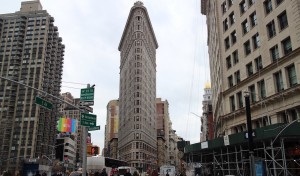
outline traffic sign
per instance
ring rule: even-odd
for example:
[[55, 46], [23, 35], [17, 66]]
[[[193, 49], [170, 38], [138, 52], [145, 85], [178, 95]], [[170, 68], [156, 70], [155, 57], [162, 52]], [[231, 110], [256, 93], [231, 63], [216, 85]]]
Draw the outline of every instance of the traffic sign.
[[83, 101], [93, 101], [94, 99], [94, 88], [83, 88], [85, 89], [81, 89], [80, 100]]
[[82, 106], [93, 106], [94, 105], [94, 101], [80, 101], [79, 105]]
[[94, 127], [96, 126], [96, 115], [84, 113], [81, 113], [81, 118], [80, 122], [82, 123], [79, 123], [83, 126]]
[[50, 110], [51, 110], [53, 105], [51, 105], [53, 104], [49, 102], [37, 96], [36, 95], [35, 102], [35, 103], [44, 107]]
[[88, 131], [91, 131], [100, 130], [100, 126], [96, 126], [92, 127], [88, 127]]

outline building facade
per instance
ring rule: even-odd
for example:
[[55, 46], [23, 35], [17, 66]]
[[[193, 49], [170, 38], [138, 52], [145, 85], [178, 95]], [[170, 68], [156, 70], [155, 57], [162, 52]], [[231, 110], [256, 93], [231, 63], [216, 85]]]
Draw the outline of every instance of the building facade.
[[73, 135], [63, 136], [61, 135], [56, 138], [56, 149], [55, 156], [56, 160], [58, 160], [62, 163], [63, 163], [65, 168], [68, 170], [73, 170], [76, 166], [76, 147], [75, 136]]
[[[80, 123], [80, 110], [76, 109], [77, 108], [72, 107], [65, 103], [62, 103], [60, 107], [60, 111], [63, 117], [72, 118], [72, 119], [76, 119], [77, 121], [76, 133], [72, 134], [74, 137], [76, 153], [76, 160], [75, 158], [76, 164], [74, 165], [79, 166], [82, 160], [82, 140], [83, 142], [82, 135], [82, 129]], [[62, 99], [67, 102], [76, 106], [80, 107], [80, 99], [78, 98], [74, 98], [71, 93], [67, 92], [61, 94]]]
[[[47, 11], [42, 9], [42, 4], [38, 1], [30, 1], [26, 2], [22, 2], [20, 10], [14, 13], [0, 15], [0, 36], [1, 40], [0, 57], [0, 76], [16, 81], [43, 91], [58, 97], [60, 92], [64, 54], [64, 46], [58, 32], [58, 28], [54, 24], [54, 19]], [[42, 158], [42, 156], [49, 156], [53, 149], [50, 145], [55, 145], [56, 127], [56, 123], [58, 115], [58, 101], [46, 94], [13, 82], [0, 79], [0, 148], [1, 170], [18, 171], [21, 169], [23, 160], [27, 158]], [[52, 110], [47, 109], [35, 103], [36, 95], [52, 103]]]
[[281, 123], [287, 123], [291, 122], [299, 117], [300, 96], [299, 91], [300, 74], [299, 72], [300, 56], [299, 41], [300, 37], [299, 28], [300, 21], [299, 14], [300, 2], [288, 0], [267, 0], [263, 1], [243, 0], [239, 2], [228, 0], [220, 1], [202, 1], [202, 5], [207, 7], [201, 12], [207, 16], [209, 56], [210, 54], [213, 101], [213, 112], [217, 127], [216, 130], [216, 135], [227, 135], [237, 133], [246, 130], [246, 119], [244, 111], [245, 103], [244, 99], [245, 91], [249, 93], [251, 102], [252, 124], [254, 129], [272, 124]]
[[210, 83], [206, 83], [205, 86], [203, 98], [202, 105], [203, 105], [202, 110], [201, 125], [201, 129], [200, 142], [201, 142], [214, 139], [213, 138], [214, 132], [214, 127], [212, 111], [212, 100], [211, 87]]
[[137, 1], [131, 9], [126, 24], [118, 49], [119, 49], [121, 58], [120, 63], [120, 84], [119, 99], [120, 113], [118, 143], [119, 159], [125, 160], [132, 166], [145, 169], [152, 163], [147, 161], [155, 161], [157, 157], [156, 114], [156, 50], [158, 46], [148, 13], [142, 2]]
[[[300, 67], [299, 28], [300, 20], [300, 2], [291, 0], [265, 0], [261, 1], [249, 0], [234, 1], [230, 0], [201, 0], [201, 12], [207, 17], [209, 55], [211, 71], [212, 89], [212, 102], [215, 130], [215, 139], [191, 145], [185, 147], [185, 160], [189, 163], [188, 158], [193, 158], [193, 162], [200, 162], [202, 174], [223, 175], [249, 175], [251, 166], [261, 167], [257, 171], [268, 176], [275, 175], [297, 175], [300, 170], [298, 161], [300, 157], [299, 147], [300, 121], [299, 117], [300, 97], [299, 73]], [[250, 123], [253, 129], [253, 143], [248, 138], [246, 117], [245, 96], [250, 98], [249, 112], [247, 112], [247, 117], [251, 117]], [[249, 163], [252, 147], [255, 163]]]
[[105, 129], [104, 150], [103, 148], [104, 154], [104, 156], [107, 157], [118, 159], [117, 154], [118, 154], [117, 149], [118, 145], [118, 140], [119, 120], [119, 100], [112, 100], [108, 103], [107, 108], [107, 115]]
[[156, 122], [157, 126], [157, 163], [158, 167], [162, 166], [163, 165], [169, 165], [170, 163], [170, 155], [169, 157], [170, 151], [169, 145], [170, 141], [170, 137], [169, 134], [170, 128], [169, 124], [170, 120], [169, 111], [169, 104], [167, 100], [163, 101], [162, 102], [161, 98], [157, 98], [156, 101], [156, 108], [157, 118]]

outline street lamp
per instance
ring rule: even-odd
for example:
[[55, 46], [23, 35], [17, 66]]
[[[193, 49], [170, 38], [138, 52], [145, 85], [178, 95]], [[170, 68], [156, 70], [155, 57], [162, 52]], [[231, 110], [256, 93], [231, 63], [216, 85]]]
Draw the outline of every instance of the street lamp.
[[[64, 145], [64, 143], [58, 144], [59, 145], [55, 145], [43, 144], [43, 143], [40, 145], [49, 146], [47, 147], [52, 147], [52, 152], [51, 157], [53, 162], [54, 156], [55, 155], [54, 152], [55, 148], [59, 146]], [[47, 159], [49, 159], [48, 156]], [[44, 154], [43, 156], [45, 156]]]
[[245, 102], [246, 114], [247, 125], [248, 133], [249, 152], [249, 156], [250, 170], [250, 176], [254, 176], [256, 175], [255, 172], [254, 153], [253, 148], [253, 132], [252, 128], [251, 117], [250, 102], [249, 91], [244, 91]]

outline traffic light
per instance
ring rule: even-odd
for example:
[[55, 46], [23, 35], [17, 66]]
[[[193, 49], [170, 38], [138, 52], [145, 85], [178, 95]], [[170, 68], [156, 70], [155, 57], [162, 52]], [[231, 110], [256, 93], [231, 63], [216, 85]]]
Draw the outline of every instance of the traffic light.
[[91, 155], [94, 156], [98, 155], [99, 153], [99, 147], [91, 147]]

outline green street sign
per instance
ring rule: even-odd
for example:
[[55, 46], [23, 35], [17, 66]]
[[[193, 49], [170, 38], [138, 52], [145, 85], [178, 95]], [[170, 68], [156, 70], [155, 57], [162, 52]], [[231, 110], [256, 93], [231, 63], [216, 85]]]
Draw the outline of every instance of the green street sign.
[[96, 126], [92, 127], [88, 127], [88, 131], [91, 131], [100, 130], [100, 126]]
[[81, 101], [94, 101], [94, 88], [84, 88], [86, 89], [81, 89], [80, 100]]
[[44, 107], [50, 110], [51, 110], [53, 105], [51, 105], [53, 104], [49, 102], [37, 96], [36, 95], [35, 102], [35, 103]]
[[96, 125], [96, 115], [84, 113], [81, 113], [81, 117], [80, 124], [83, 126], [91, 127], [95, 127]]

